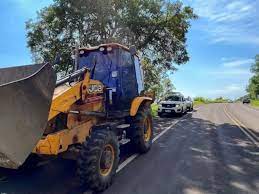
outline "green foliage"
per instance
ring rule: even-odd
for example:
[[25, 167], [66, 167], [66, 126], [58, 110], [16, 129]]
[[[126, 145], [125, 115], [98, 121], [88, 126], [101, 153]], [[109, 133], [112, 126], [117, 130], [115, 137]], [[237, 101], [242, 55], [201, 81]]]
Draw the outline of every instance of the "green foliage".
[[247, 86], [247, 91], [252, 99], [256, 99], [258, 97], [259, 93], [259, 55], [256, 55], [255, 59], [255, 63], [251, 66], [251, 72], [255, 74], [250, 78], [248, 88]]
[[173, 90], [175, 90], [175, 88], [169, 77], [165, 77], [160, 83], [161, 87], [159, 87], [163, 89], [157, 96], [158, 99], [162, 99], [169, 95], [173, 93]]
[[196, 97], [192, 100], [194, 100], [194, 106], [196, 106], [209, 103], [209, 99], [207, 99], [203, 97]]
[[256, 99], [259, 94], [259, 73], [257, 76], [257, 74], [251, 77], [253, 78], [250, 78], [249, 83], [247, 90], [249, 92], [250, 96], [252, 99]]
[[209, 100], [203, 97], [196, 97], [195, 96], [194, 101], [197, 101], [205, 103]]
[[259, 74], [259, 55], [256, 55], [255, 59], [255, 63], [251, 66], [251, 72], [257, 74]]
[[220, 98], [217, 98], [211, 101], [211, 103], [225, 103], [229, 102], [229, 99], [226, 99], [222, 97], [218, 97]]
[[259, 107], [259, 100], [252, 100], [251, 103], [251, 105], [255, 107]]
[[215, 99], [211, 99], [202, 97], [195, 97], [194, 100], [194, 105], [197, 105], [195, 106], [203, 104], [216, 103], [225, 103], [229, 102], [229, 99], [225, 99], [224, 97], [219, 97]]
[[147, 90], [154, 91], [156, 95], [156, 100], [160, 100], [175, 89], [174, 85], [173, 84], [170, 79], [168, 74], [162, 72], [162, 70], [161, 66], [156, 66], [153, 64], [151, 62], [148, 58], [146, 58], [141, 62], [145, 73], [145, 89]]
[[202, 105], [207, 103], [200, 101], [199, 101], [194, 101], [194, 106], [197, 106]]
[[191, 7], [185, 6], [179, 1], [173, 2], [161, 0], [78, 0], [54, 0], [53, 4], [39, 11], [37, 19], [29, 20], [26, 24], [28, 45], [36, 62], [47, 61], [53, 61], [57, 53], [61, 53], [62, 59], [60, 65], [55, 66], [57, 72], [63, 72], [67, 73], [72, 67], [71, 53], [72, 47], [77, 44], [81, 47], [90, 45], [94, 46], [102, 43], [117, 42], [128, 46], [135, 45], [137, 49], [143, 51], [139, 54], [146, 62], [146, 75], [149, 81], [146, 85], [147, 89], [155, 87], [158, 92], [162, 83], [157, 83], [164, 77], [166, 72], [174, 71], [176, 68], [174, 64], [182, 64], [187, 62], [189, 58], [186, 48], [186, 35], [190, 26], [190, 20], [197, 18]]
[[152, 116], [157, 116], [158, 108], [158, 104], [154, 103], [151, 105], [151, 112]]

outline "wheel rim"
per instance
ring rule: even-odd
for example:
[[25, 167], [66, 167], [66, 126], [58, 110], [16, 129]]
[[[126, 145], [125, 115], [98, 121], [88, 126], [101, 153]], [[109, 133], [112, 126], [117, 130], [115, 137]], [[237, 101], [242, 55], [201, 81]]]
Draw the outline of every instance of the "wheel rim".
[[100, 163], [100, 174], [103, 176], [105, 176], [109, 175], [112, 170], [114, 162], [115, 156], [115, 152], [113, 146], [110, 144], [109, 144], [105, 145], [105, 146], [101, 156]]
[[143, 128], [144, 136], [144, 140], [145, 142], [149, 142], [151, 138], [152, 130], [151, 124], [151, 120], [148, 116], [144, 121], [144, 130]]

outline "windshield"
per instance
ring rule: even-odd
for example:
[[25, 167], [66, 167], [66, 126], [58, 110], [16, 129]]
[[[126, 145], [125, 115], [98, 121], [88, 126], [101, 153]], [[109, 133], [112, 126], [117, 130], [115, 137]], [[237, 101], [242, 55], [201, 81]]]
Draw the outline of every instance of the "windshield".
[[96, 50], [90, 51], [82, 50], [80, 51], [79, 64], [79, 68], [86, 67], [92, 70], [95, 67], [94, 73], [92, 79], [99, 80], [104, 84], [108, 86], [110, 86], [109, 85], [111, 81], [111, 72], [114, 71], [118, 71], [117, 68], [116, 64], [118, 64], [118, 50], [119, 49], [115, 48], [108, 52], [106, 49], [104, 51]]
[[181, 101], [181, 97], [179, 96], [168, 96], [170, 97], [166, 97], [165, 100], [166, 101]]

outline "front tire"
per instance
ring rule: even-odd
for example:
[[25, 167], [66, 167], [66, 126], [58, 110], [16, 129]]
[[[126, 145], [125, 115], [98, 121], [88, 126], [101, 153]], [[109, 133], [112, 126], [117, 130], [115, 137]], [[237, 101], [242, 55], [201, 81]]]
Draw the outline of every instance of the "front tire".
[[112, 131], [104, 130], [97, 130], [92, 132], [88, 140], [83, 143], [81, 151], [78, 160], [78, 172], [80, 180], [81, 185], [85, 185], [91, 190], [99, 192], [103, 191], [108, 188], [111, 184], [114, 176], [118, 167], [119, 159], [119, 144], [116, 135]]
[[141, 106], [135, 117], [132, 118], [132, 131], [131, 140], [134, 147], [136, 151], [137, 152], [141, 153], [145, 153], [149, 151], [152, 145], [153, 133], [153, 124], [150, 106], [143, 106], [142, 108]]

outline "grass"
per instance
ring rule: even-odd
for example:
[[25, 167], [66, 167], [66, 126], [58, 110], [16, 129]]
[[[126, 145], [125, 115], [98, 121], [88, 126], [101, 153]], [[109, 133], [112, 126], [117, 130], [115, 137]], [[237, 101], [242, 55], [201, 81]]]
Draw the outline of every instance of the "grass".
[[206, 102], [202, 101], [194, 101], [194, 106], [200, 106], [198, 105], [208, 104]]
[[251, 103], [251, 105], [255, 107], [259, 107], [259, 100], [252, 100]]
[[213, 99], [209, 99], [201, 97], [198, 97], [194, 99], [194, 106], [197, 106], [205, 104], [214, 103], [225, 103], [229, 101], [226, 99], [221, 98]]
[[152, 115], [153, 116], [157, 116], [158, 108], [158, 104], [154, 103], [151, 105], [151, 109], [152, 113], [151, 111]]

